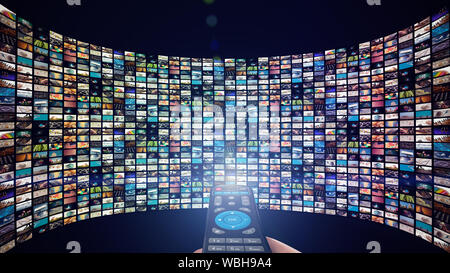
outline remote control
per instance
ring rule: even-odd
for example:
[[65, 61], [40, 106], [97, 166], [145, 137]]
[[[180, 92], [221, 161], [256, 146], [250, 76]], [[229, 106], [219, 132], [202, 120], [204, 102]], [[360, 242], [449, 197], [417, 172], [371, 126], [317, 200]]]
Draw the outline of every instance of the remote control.
[[270, 248], [262, 231], [258, 212], [253, 195], [252, 189], [246, 186], [236, 185], [219, 185], [213, 187], [211, 193], [206, 225], [203, 247], [203, 253], [271, 253]]

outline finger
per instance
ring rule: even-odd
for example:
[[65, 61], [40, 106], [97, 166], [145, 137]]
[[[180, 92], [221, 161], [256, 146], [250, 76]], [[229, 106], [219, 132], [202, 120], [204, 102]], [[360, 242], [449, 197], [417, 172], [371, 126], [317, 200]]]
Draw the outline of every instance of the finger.
[[269, 245], [272, 251], [272, 253], [301, 253], [301, 252], [279, 241], [275, 239], [268, 237], [266, 237]]
[[195, 250], [194, 253], [202, 253], [202, 248]]

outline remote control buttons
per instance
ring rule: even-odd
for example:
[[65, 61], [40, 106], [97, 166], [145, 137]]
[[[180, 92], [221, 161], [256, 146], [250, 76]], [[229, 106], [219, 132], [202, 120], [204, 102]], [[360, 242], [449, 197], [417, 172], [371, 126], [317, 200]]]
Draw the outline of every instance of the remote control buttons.
[[241, 207], [240, 209], [239, 207], [239, 210], [244, 212], [251, 213], [251, 210], [250, 209], [245, 207]]
[[250, 200], [248, 196], [242, 196], [241, 199], [242, 205], [245, 206], [250, 206]]
[[214, 201], [214, 206], [221, 206], [222, 202], [222, 197], [220, 196], [215, 196]]
[[264, 252], [264, 247], [262, 246], [245, 246], [245, 251], [250, 252]]
[[208, 251], [225, 251], [226, 247], [225, 249], [225, 246], [221, 245], [209, 245], [208, 247]]
[[214, 227], [213, 229], [212, 227], [212, 232], [215, 234], [221, 235], [225, 233], [225, 231], [219, 229]]
[[244, 250], [244, 246], [236, 246], [232, 245], [230, 246], [226, 246], [227, 250], [227, 251], [232, 252], [243, 252]]
[[235, 243], [241, 244], [243, 243], [243, 239], [241, 238], [226, 238], [226, 243], [229, 244], [237, 244]]
[[209, 238], [209, 243], [212, 244], [224, 244], [225, 242], [225, 238]]
[[244, 238], [243, 240], [245, 244], [262, 244], [262, 242], [260, 238]]
[[219, 208], [214, 209], [214, 213], [218, 213], [226, 210], [224, 209], [226, 208], [221, 207]]
[[256, 229], [252, 227], [252, 228], [242, 231], [242, 234], [249, 235], [254, 234], [256, 231]]
[[224, 229], [229, 230], [238, 230], [243, 229], [250, 225], [251, 221], [251, 218], [246, 214], [242, 212], [238, 211], [226, 211], [221, 213], [216, 216], [215, 221], [216, 225]]

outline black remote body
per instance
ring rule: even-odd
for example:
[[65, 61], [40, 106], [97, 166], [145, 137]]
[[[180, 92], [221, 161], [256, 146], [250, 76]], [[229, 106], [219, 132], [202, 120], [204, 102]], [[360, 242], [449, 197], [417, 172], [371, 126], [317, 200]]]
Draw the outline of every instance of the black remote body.
[[258, 212], [251, 187], [238, 185], [219, 185], [212, 188], [210, 199], [203, 245], [203, 253], [271, 253], [270, 248], [262, 231]]

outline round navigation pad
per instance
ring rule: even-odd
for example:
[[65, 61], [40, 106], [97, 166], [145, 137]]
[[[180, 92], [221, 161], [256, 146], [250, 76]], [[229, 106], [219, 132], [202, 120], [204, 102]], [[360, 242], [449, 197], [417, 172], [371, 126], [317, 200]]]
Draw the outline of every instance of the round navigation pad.
[[224, 229], [231, 230], [239, 230], [245, 228], [249, 226], [251, 222], [251, 219], [249, 215], [240, 211], [226, 211], [219, 214], [215, 217], [215, 224]]

